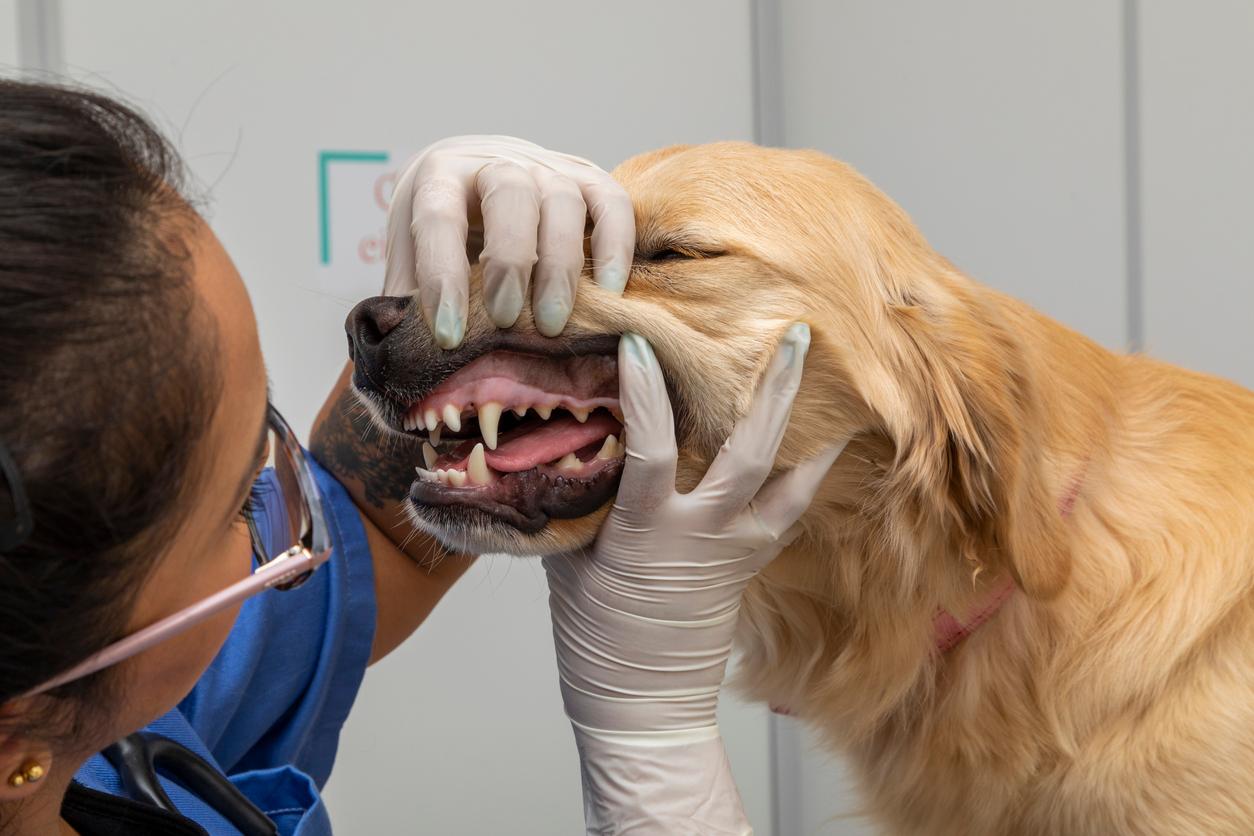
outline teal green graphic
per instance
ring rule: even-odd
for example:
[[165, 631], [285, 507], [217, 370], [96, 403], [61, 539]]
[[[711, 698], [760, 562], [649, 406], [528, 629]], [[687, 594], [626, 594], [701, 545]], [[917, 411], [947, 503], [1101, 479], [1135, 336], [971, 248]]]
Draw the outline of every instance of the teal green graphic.
[[329, 165], [334, 162], [373, 163], [385, 163], [390, 159], [387, 152], [334, 151], [321, 151], [318, 156], [319, 176], [320, 247], [321, 264], [330, 264], [330, 249], [329, 232], [330, 222], [328, 173]]

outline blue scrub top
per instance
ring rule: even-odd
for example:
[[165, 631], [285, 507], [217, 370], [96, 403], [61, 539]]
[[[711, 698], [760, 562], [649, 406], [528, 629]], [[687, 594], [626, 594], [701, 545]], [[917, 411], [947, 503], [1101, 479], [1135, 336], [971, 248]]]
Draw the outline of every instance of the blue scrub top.
[[[269, 590], [246, 601], [223, 648], [188, 696], [177, 707], [145, 728], [182, 744], [214, 764], [275, 823], [282, 836], [319, 836], [333, 832], [320, 794], [333, 765], [341, 729], [357, 693], [370, 654], [376, 618], [372, 559], [357, 508], [341, 485], [310, 458], [335, 548], [331, 558], [303, 585], [291, 591]], [[238, 830], [209, 806], [177, 784], [162, 777], [161, 784], [180, 811], [212, 834], [238, 834]], [[118, 772], [98, 753], [81, 768], [75, 779], [84, 786], [113, 795], [122, 794]], [[267, 470], [258, 521], [264, 536], [282, 527], [268, 525], [268, 520], [282, 518], [280, 487], [273, 473]], [[291, 543], [271, 543], [271, 554], [286, 549]]]

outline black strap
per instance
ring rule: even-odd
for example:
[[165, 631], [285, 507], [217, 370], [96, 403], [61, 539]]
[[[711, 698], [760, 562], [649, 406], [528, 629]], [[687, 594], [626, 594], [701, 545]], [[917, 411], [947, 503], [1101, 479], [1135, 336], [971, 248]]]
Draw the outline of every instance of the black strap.
[[27, 496], [15, 461], [3, 442], [0, 442], [0, 475], [6, 485], [11, 501], [13, 513], [10, 518], [7, 513], [8, 508], [0, 507], [0, 554], [12, 551], [26, 541], [33, 529], [33, 520]]
[[195, 753], [173, 740], [150, 732], [136, 732], [105, 749], [103, 754], [117, 768], [127, 795], [167, 811], [178, 811], [157, 779], [158, 766], [170, 778], [195, 795], [230, 821], [245, 836], [277, 836], [277, 826], [216, 768]]
[[195, 822], [181, 815], [165, 811], [137, 801], [88, 788], [72, 781], [62, 802], [61, 815], [81, 836], [208, 836], [207, 831]]

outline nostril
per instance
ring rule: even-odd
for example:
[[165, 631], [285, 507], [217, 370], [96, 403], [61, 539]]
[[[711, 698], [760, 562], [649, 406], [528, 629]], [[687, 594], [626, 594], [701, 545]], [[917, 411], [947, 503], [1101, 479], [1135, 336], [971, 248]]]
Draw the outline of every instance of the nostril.
[[369, 352], [380, 344], [404, 319], [410, 307], [409, 297], [372, 297], [361, 302], [351, 311], [345, 324], [350, 346], [350, 355], [354, 360], [359, 352]]

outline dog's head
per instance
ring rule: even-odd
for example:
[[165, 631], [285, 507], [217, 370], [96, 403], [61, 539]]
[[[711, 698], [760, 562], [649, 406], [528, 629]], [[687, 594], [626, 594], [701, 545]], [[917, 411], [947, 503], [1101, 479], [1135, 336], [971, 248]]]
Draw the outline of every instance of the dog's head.
[[[440, 442], [409, 493], [414, 521], [453, 549], [524, 554], [575, 550], [590, 544], [612, 498], [622, 466], [622, 418], [617, 399], [616, 337], [631, 330], [651, 342], [666, 374], [675, 413], [682, 490], [694, 486], [747, 406], [779, 338], [793, 321], [807, 321], [814, 336], [778, 468], [793, 466], [835, 439], [856, 438], [828, 481], [812, 514], [840, 503], [848, 512], [874, 514], [881, 504], [905, 508], [965, 549], [985, 540], [981, 553], [1023, 556], [1009, 565], [1024, 582], [1047, 591], [1060, 583], [1059, 571], [1029, 555], [1054, 547], [1049, 522], [1031, 504], [1053, 507], [1035, 477], [1032, 401], [1025, 394], [1027, 370], [1009, 324], [987, 314], [980, 291], [934, 252], [899, 208], [852, 169], [821, 154], [725, 143], [664, 149], [628, 160], [613, 173], [632, 197], [637, 223], [637, 251], [626, 293], [619, 297], [583, 281], [569, 325], [560, 338], [540, 337], [525, 311], [516, 328], [502, 332], [473, 304], [464, 345], [453, 351], [440, 351], [409, 299], [378, 297], [359, 304], [347, 323], [355, 364], [354, 384], [379, 423], [394, 432], [428, 436], [437, 423]], [[478, 293], [479, 269], [472, 271], [471, 298]]]

